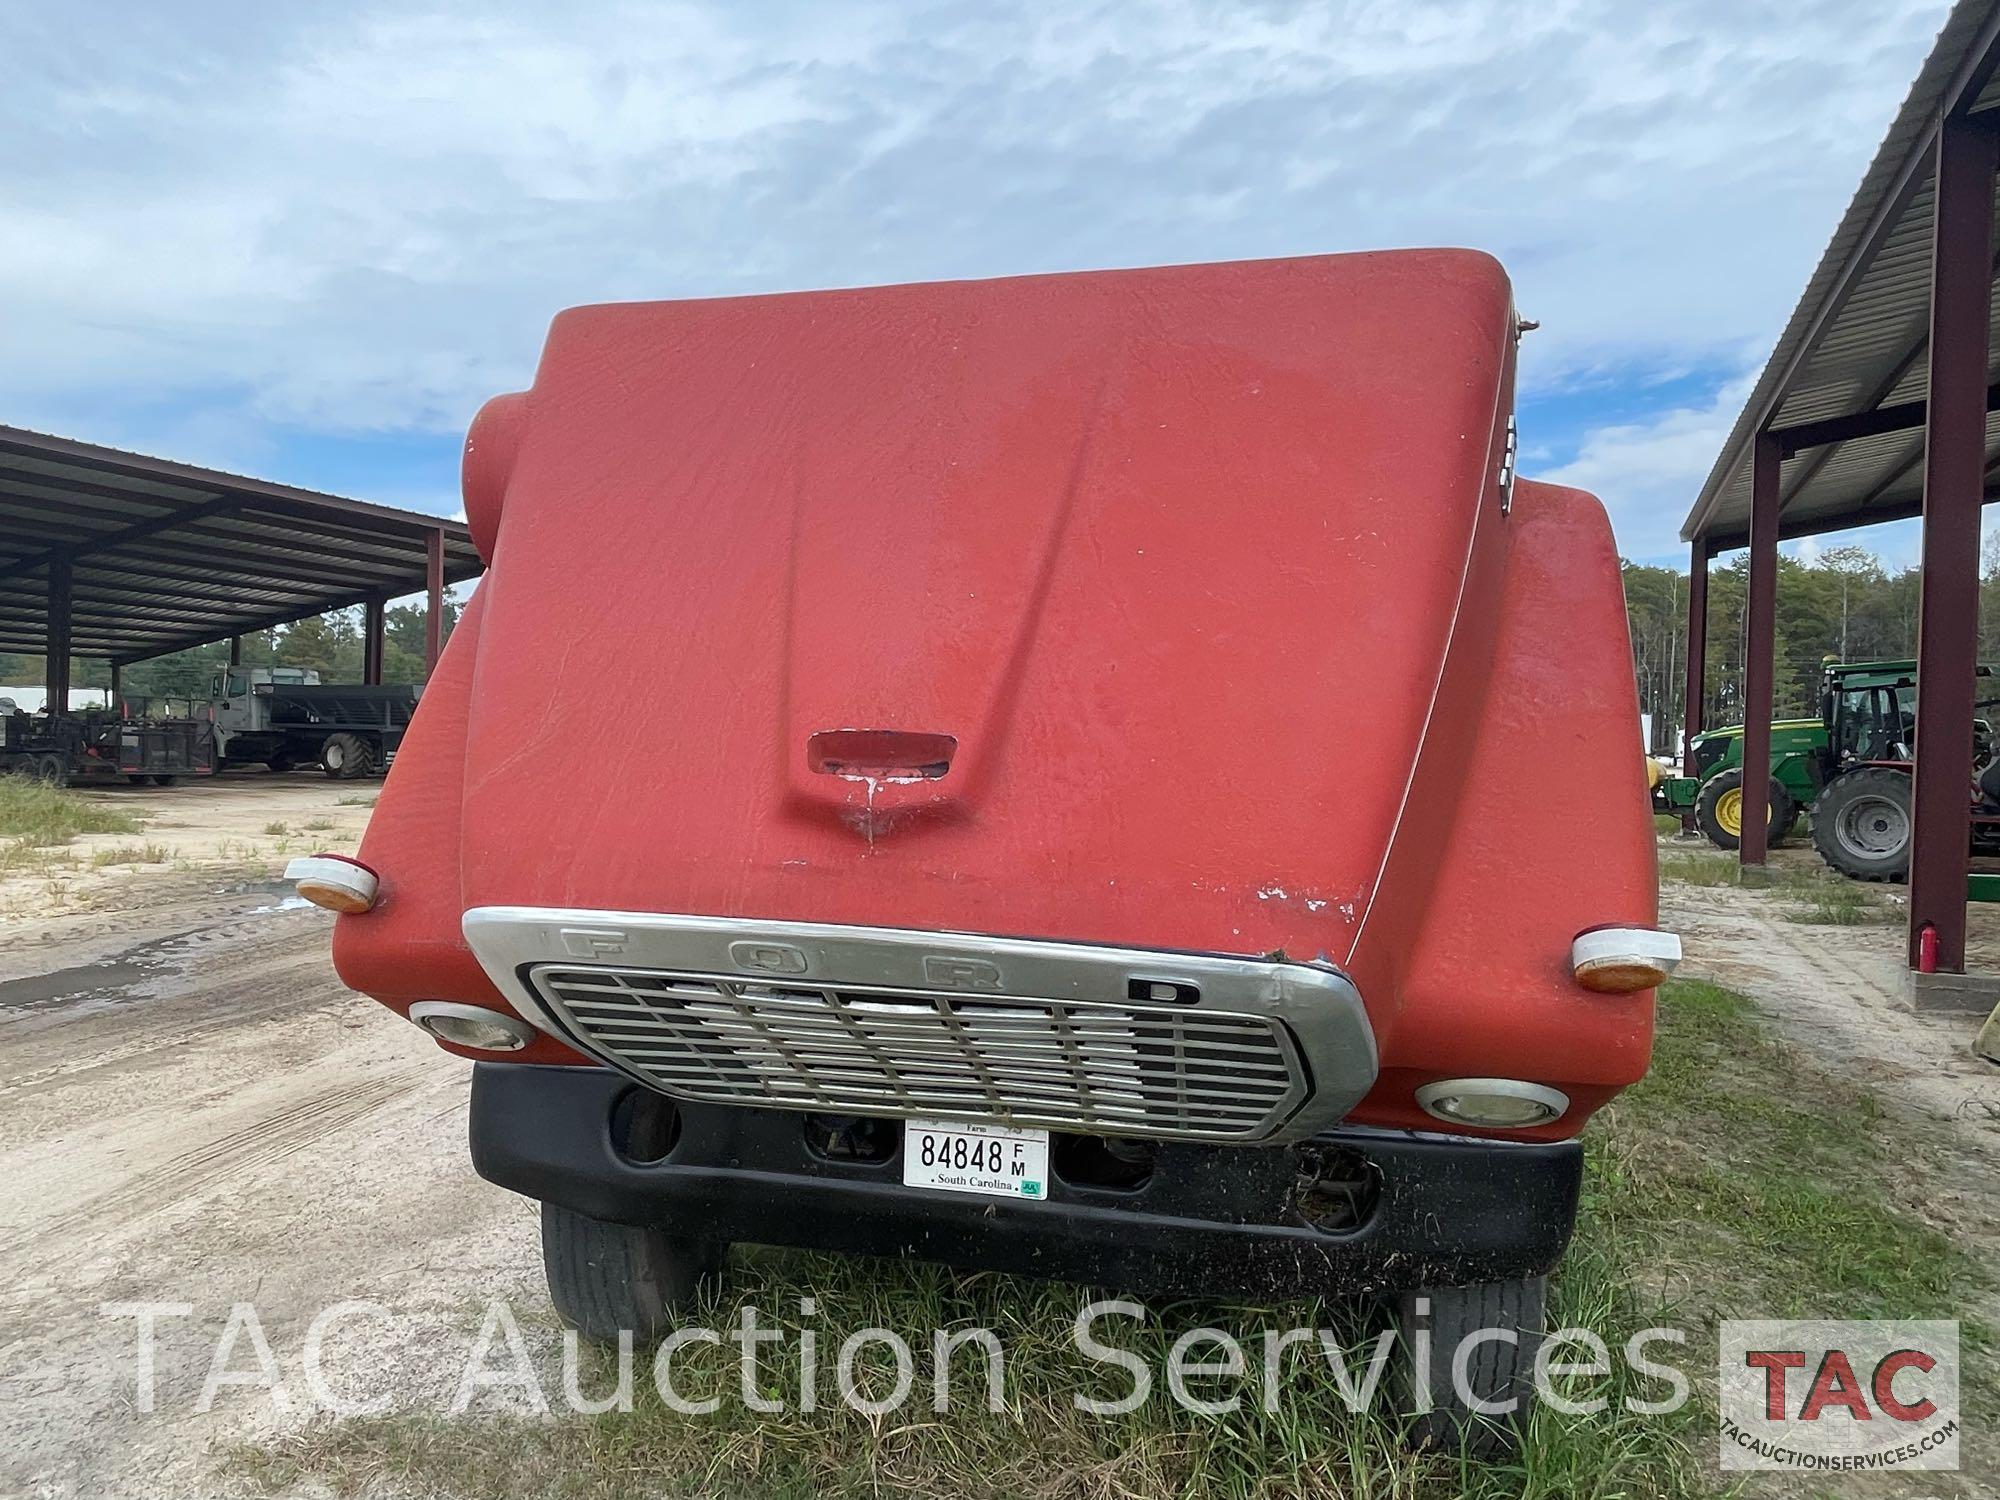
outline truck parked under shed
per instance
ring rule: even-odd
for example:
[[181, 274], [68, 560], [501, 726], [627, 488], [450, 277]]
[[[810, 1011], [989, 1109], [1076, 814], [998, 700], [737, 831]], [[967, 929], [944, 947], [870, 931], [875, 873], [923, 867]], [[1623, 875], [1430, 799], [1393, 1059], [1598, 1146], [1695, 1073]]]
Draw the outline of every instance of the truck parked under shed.
[[413, 685], [322, 684], [315, 670], [292, 667], [254, 668], [231, 666], [214, 672], [210, 685], [210, 708], [217, 761], [223, 765], [262, 764], [277, 772], [316, 762], [328, 776], [340, 779], [360, 778], [384, 769], [399, 746], [420, 693]]

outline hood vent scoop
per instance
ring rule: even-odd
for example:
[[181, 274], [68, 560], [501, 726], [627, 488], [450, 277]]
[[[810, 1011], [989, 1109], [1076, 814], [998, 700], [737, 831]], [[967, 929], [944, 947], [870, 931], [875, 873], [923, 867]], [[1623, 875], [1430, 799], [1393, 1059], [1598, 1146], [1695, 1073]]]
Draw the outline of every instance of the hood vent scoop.
[[829, 729], [810, 734], [805, 747], [809, 770], [846, 779], [882, 783], [911, 782], [940, 779], [948, 773], [958, 742], [954, 735], [883, 729]]

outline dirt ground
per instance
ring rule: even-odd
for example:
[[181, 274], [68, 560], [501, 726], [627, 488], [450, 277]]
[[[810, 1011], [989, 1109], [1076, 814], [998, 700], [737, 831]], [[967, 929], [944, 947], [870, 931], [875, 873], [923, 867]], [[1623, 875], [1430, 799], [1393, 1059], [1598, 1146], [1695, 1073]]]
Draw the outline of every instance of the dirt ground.
[[[132, 834], [77, 840], [67, 861], [0, 880], [0, 1220], [11, 1228], [0, 1249], [0, 1495], [173, 1496], [226, 1492], [228, 1449], [304, 1420], [302, 1399], [280, 1406], [261, 1385], [225, 1385], [205, 1412], [199, 1398], [233, 1305], [250, 1302], [285, 1387], [306, 1392], [304, 1345], [313, 1315], [335, 1302], [364, 1300], [388, 1311], [342, 1321], [320, 1365], [336, 1395], [387, 1388], [397, 1406], [445, 1409], [490, 1296], [542, 1308], [534, 1207], [475, 1178], [463, 1142], [467, 1065], [443, 1055], [415, 1030], [339, 987], [327, 960], [329, 917], [288, 898], [278, 873], [289, 854], [352, 846], [374, 785], [249, 775], [169, 789], [104, 793], [147, 819], [139, 839], [170, 850], [154, 862], [93, 867], [91, 850], [136, 842]], [[1936, 1151], [1913, 1171], [1926, 1214], [1969, 1242], [2000, 1247], [2000, 1070], [1970, 1056], [1974, 1017], [1913, 1014], [1902, 1001], [1900, 927], [1798, 925], [1770, 893], [1667, 885], [1662, 917], [1686, 938], [1689, 971], [1752, 994], [1792, 1039], [1837, 1070], [1862, 1076]], [[141, 1409], [135, 1318], [106, 1311], [120, 1303], [174, 1304], [158, 1321], [152, 1411]], [[1983, 967], [2000, 973], [2000, 909], [1974, 908], [1975, 950]], [[226, 1368], [256, 1371], [254, 1339], [244, 1331]]]
[[[353, 846], [368, 810], [340, 799], [373, 796], [376, 786], [295, 774], [102, 794], [150, 817], [140, 839], [172, 843], [170, 860], [91, 870], [85, 850], [135, 841], [131, 835], [78, 839], [66, 874], [11, 879], [0, 892], [0, 1223], [0, 1495], [155, 1496], [217, 1493], [221, 1448], [287, 1420], [260, 1388], [224, 1387], [210, 1412], [197, 1411], [200, 1392], [233, 1304], [251, 1302], [286, 1384], [302, 1391], [302, 1340], [313, 1313], [344, 1298], [379, 1302], [397, 1314], [394, 1326], [363, 1316], [342, 1324], [323, 1363], [333, 1390], [354, 1389], [363, 1373], [434, 1370], [425, 1341], [458, 1341], [441, 1366], [455, 1378], [469, 1309], [495, 1288], [526, 1305], [538, 1274], [533, 1206], [479, 1181], [466, 1164], [464, 1121], [468, 1066], [443, 1054], [413, 1028], [339, 986], [328, 961], [329, 915], [298, 903], [278, 876], [289, 854]], [[122, 1302], [182, 1304], [192, 1311], [159, 1317], [153, 1413], [139, 1410], [136, 1319], [103, 1310]], [[266, 824], [325, 821], [338, 830], [269, 835]], [[254, 1372], [256, 1351], [246, 1331], [229, 1367]]]

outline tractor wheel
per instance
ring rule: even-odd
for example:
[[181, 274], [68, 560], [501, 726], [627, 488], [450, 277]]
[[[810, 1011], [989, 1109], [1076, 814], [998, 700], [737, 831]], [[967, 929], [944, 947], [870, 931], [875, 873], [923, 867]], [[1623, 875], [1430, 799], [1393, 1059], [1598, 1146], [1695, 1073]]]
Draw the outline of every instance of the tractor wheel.
[[[1696, 804], [1696, 820], [1703, 832], [1717, 847], [1733, 851], [1739, 847], [1742, 822], [1742, 768], [1730, 768], [1703, 782]], [[1767, 846], [1776, 847], [1791, 829], [1798, 808], [1775, 777], [1769, 784], [1769, 801]]]
[[67, 759], [58, 753], [46, 753], [35, 758], [34, 773], [36, 779], [52, 786], [63, 787], [69, 783], [69, 768]]
[[333, 779], [355, 779], [366, 776], [373, 768], [374, 759], [372, 747], [364, 737], [347, 732], [338, 732], [328, 737], [322, 748], [321, 761], [324, 774]]
[[1899, 882], [1907, 878], [1912, 842], [1912, 785], [1910, 775], [1900, 770], [1870, 766], [1849, 771], [1830, 782], [1812, 806], [1812, 841], [1827, 864], [1845, 875], [1858, 880]]
[[172, 774], [152, 774], [149, 779], [154, 786], [163, 787], [169, 787], [174, 785], [177, 778]]

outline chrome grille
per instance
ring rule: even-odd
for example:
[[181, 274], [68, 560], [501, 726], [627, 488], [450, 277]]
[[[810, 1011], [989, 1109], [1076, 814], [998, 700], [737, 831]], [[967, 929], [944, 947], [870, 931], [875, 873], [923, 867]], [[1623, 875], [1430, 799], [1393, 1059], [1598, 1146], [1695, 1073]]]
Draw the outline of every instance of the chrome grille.
[[1253, 1140], [1272, 1132], [1292, 1114], [1307, 1093], [1303, 1067], [1288, 1029], [1275, 1018], [1188, 1006], [1163, 1006], [746, 978], [732, 975], [611, 966], [542, 964], [527, 977], [549, 1010], [582, 1046], [669, 1094], [698, 1101], [884, 1116], [968, 1117], [1083, 1131], [1220, 1140]]

